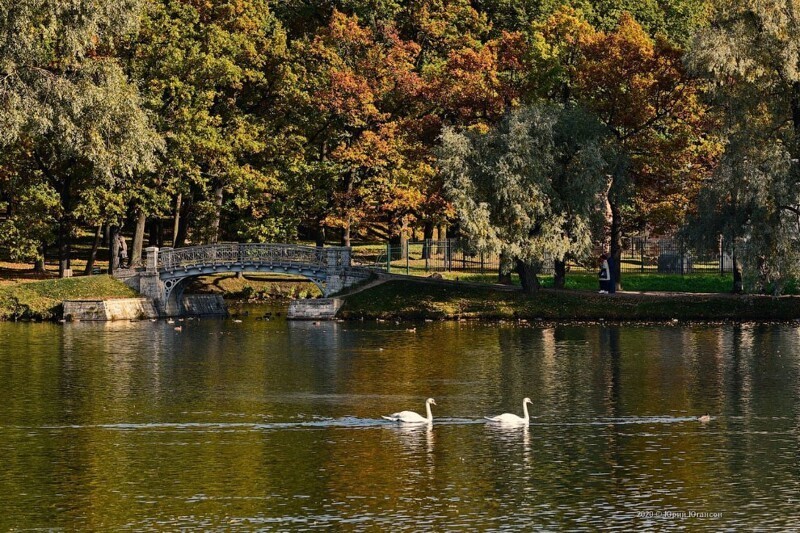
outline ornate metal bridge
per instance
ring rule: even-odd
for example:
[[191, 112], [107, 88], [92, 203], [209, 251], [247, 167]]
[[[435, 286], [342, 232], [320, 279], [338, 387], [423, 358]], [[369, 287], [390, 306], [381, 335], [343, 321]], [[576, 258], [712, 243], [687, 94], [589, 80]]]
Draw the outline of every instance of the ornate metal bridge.
[[145, 269], [136, 273], [139, 291], [144, 295], [154, 299], [162, 313], [168, 315], [178, 315], [183, 313], [182, 298], [185, 281], [193, 277], [231, 272], [270, 272], [303, 276], [315, 283], [326, 296], [335, 293], [365, 277], [365, 273], [351, 267], [349, 247], [318, 247], [283, 244], [253, 243], [220, 243], [216, 244], [173, 249], [169, 248], [160, 249], [153, 247], [146, 249]]

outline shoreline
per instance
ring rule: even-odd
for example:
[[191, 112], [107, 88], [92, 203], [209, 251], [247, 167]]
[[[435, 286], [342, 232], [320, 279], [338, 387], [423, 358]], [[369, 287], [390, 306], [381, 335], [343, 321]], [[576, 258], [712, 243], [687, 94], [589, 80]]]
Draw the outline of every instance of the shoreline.
[[[558, 323], [592, 324], [603, 323], [667, 324], [677, 322], [716, 324], [731, 323], [786, 323], [800, 320], [800, 296], [739, 295], [720, 293], [619, 292], [613, 295], [601, 295], [590, 291], [563, 289], [542, 289], [534, 295], [527, 295], [518, 290], [466, 282], [438, 281], [403, 277], [383, 280], [338, 296], [344, 303], [336, 318], [342, 320], [427, 320]], [[0, 287], [0, 320], [46, 321], [62, 319], [62, 301], [69, 299], [111, 299], [139, 296], [122, 283], [106, 275], [22, 283]], [[233, 307], [246, 303], [267, 303], [302, 298], [317, 289], [312, 284], [294, 279], [247, 279], [228, 277], [216, 277], [195, 281], [192, 293], [219, 294]]]

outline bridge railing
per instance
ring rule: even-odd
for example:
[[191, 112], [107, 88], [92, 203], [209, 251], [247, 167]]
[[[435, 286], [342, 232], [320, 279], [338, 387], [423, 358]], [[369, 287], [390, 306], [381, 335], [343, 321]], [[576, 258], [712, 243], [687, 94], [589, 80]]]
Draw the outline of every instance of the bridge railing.
[[165, 270], [204, 265], [249, 264], [277, 264], [326, 269], [349, 266], [349, 249], [341, 247], [322, 248], [310, 246], [262, 243], [219, 243], [215, 244], [164, 250], [158, 251], [158, 269]]

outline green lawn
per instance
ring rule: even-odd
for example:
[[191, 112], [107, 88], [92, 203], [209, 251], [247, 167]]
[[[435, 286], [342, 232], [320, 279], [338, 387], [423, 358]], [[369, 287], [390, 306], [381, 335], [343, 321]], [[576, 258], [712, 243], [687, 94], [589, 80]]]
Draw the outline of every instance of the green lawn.
[[[717, 274], [688, 274], [684, 275], [672, 274], [642, 273], [622, 273], [622, 288], [627, 291], [680, 292], [703, 293], [721, 293], [730, 292], [732, 287], [732, 274], [721, 275]], [[599, 286], [597, 276], [586, 273], [572, 273], [567, 275], [565, 288], [579, 290], [599, 290]], [[552, 287], [553, 281], [551, 276], [542, 277], [542, 284], [546, 287]]]
[[498, 291], [490, 288], [471, 285], [422, 283], [411, 280], [394, 280], [346, 297], [340, 315], [344, 318], [391, 318], [396, 317], [410, 319], [439, 318], [534, 319], [561, 320], [595, 320], [599, 319], [644, 321], [651, 320], [800, 320], [800, 298], [794, 296], [775, 298], [764, 296], [717, 294], [681, 294], [677, 295], [633, 294], [600, 295], [593, 291], [566, 291], [544, 290], [530, 297], [518, 291]]
[[[645, 273], [624, 273], [622, 278], [624, 291], [632, 291], [712, 293], [723, 293], [730, 292], [732, 287], [732, 274], [721, 275], [717, 274], [689, 274], [685, 275]], [[587, 273], [568, 273], [565, 288], [575, 290], [598, 291], [599, 287], [597, 276]], [[485, 283], [497, 283], [497, 274], [477, 274], [453, 272], [440, 273], [444, 279]], [[539, 277], [543, 287], [548, 288], [553, 287], [553, 278], [549, 275], [544, 275]], [[512, 274], [512, 284], [519, 285], [518, 275]], [[793, 285], [787, 288], [787, 294], [795, 294]]]
[[27, 319], [38, 319], [48, 320], [60, 317], [62, 302], [67, 299], [134, 297], [138, 295], [134, 290], [109, 276], [100, 275], [94, 276], [68, 278], [30, 282], [4, 286], [0, 287], [0, 320]]

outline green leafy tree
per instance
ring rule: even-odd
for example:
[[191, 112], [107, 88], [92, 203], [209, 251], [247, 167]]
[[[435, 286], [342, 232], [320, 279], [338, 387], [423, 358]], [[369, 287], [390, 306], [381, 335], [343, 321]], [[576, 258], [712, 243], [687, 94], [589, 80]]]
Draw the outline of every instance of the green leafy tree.
[[800, 155], [800, 54], [797, 43], [800, 38], [800, 2], [792, 0], [773, 2], [719, 2], [710, 26], [698, 34], [689, 57], [690, 65], [709, 79], [713, 98], [722, 111], [721, 124], [725, 150], [721, 164], [706, 188], [694, 222], [706, 232], [724, 237], [735, 260], [734, 291], [741, 290], [743, 278], [752, 280], [756, 290], [765, 290], [769, 285], [778, 294], [787, 280], [800, 275], [800, 243], [798, 239], [800, 207], [800, 169], [797, 162]]
[[37, 271], [44, 273], [44, 251], [47, 246], [55, 241], [55, 227], [60, 214], [60, 202], [56, 191], [41, 179], [28, 179], [32, 175], [36, 175], [36, 169], [25, 169], [20, 167], [28, 160], [20, 157], [14, 150], [4, 153], [4, 160], [0, 168], [0, 209], [6, 215], [0, 223], [0, 245], [11, 260], [16, 261], [33, 262]]
[[266, 0], [231, 1], [202, 3], [180, 0], [147, 0], [142, 28], [136, 39], [127, 44], [128, 65], [166, 142], [163, 160], [154, 173], [143, 176], [133, 195], [134, 209], [149, 216], [171, 211], [180, 194], [182, 210], [176, 209], [180, 224], [178, 245], [185, 239], [192, 223], [192, 236], [195, 241], [213, 242], [225, 235], [229, 238], [261, 238], [281, 232], [272, 220], [271, 200], [281, 189], [276, 166], [292, 162], [291, 128], [282, 123], [284, 92], [289, 84], [286, 35]]
[[555, 260], [564, 261], [568, 256], [583, 258], [591, 251], [592, 217], [603, 208], [599, 200], [605, 187], [605, 176], [608, 164], [604, 147], [605, 129], [598, 121], [580, 110], [547, 104], [541, 104], [513, 111], [496, 127], [485, 134], [474, 132], [458, 132], [450, 127], [443, 132], [440, 161], [448, 196], [453, 203], [462, 231], [476, 251], [498, 253], [512, 260], [527, 292], [539, 290], [538, 274], [545, 263]]
[[60, 204], [56, 232], [59, 250], [59, 271], [62, 276], [70, 266], [72, 240], [78, 218], [76, 213], [85, 191], [97, 188], [119, 190], [136, 172], [154, 166], [159, 140], [141, 107], [138, 91], [129, 82], [113, 53], [120, 37], [135, 29], [138, 19], [140, 3], [134, 0], [121, 2], [101, 1], [71, 3], [25, 0], [19, 2], [2, 2], [0, 26], [0, 147], [18, 147], [18, 156], [29, 161], [19, 168], [36, 169], [24, 176], [27, 181], [41, 180], [38, 191], [50, 186], [57, 193]]

